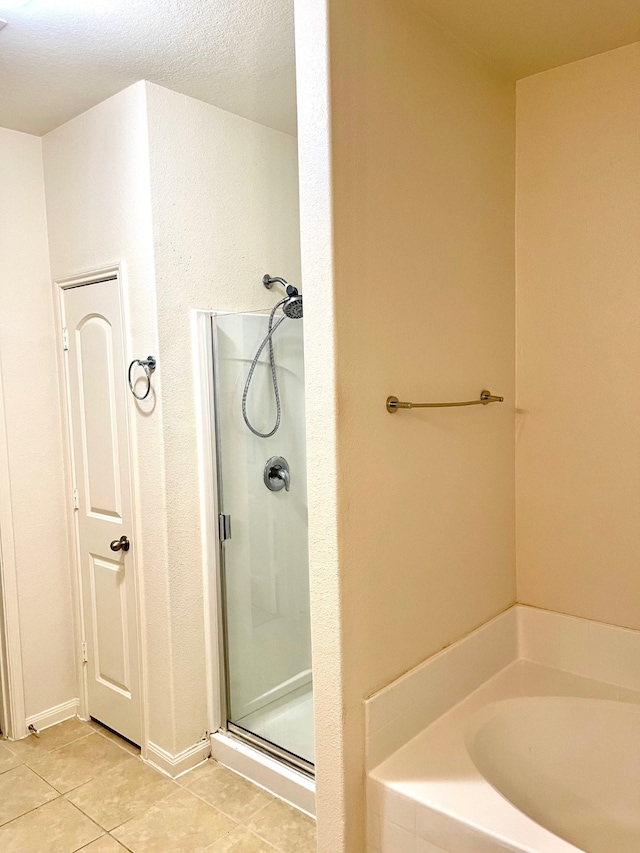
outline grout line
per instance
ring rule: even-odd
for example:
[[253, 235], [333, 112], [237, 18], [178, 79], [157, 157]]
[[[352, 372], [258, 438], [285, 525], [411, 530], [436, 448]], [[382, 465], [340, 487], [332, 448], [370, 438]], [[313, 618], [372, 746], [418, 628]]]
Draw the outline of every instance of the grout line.
[[273, 849], [277, 853], [286, 853], [281, 848], [274, 845], [261, 835], [253, 830], [248, 830], [251, 832], [258, 838], [263, 842]]
[[[24, 758], [12, 750], [10, 746], [6, 746], [22, 763], [30, 767], [30, 762], [40, 760], [44, 757], [51, 755], [60, 750], [87, 737], [90, 732], [54, 749], [48, 749], [46, 746], [42, 745], [39, 750], [27, 754]], [[11, 743], [9, 740], [7, 743]]]
[[254, 831], [243, 824], [238, 824], [206, 848], [205, 849], [204, 853], [213, 849], [214, 845], [216, 845], [221, 841], [230, 836], [234, 832], [239, 829], [243, 829], [248, 832], [256, 838], [267, 845], [268, 851], [274, 851], [274, 853], [286, 853], [281, 848], [277, 847]]
[[77, 853], [82, 850], [87, 848], [91, 844], [103, 837], [107, 834], [107, 831], [97, 823], [94, 819], [87, 815], [80, 809], [74, 804], [67, 800], [68, 803], [84, 818], [89, 820], [100, 831], [100, 835], [96, 838], [83, 847], [77, 848], [72, 853]]
[[[44, 743], [41, 744], [41, 750], [49, 753], [54, 752], [80, 740], [92, 733], [91, 727], [87, 724], [75, 718], [83, 727], [83, 733], [80, 733], [65, 743], [53, 749], [48, 749]], [[56, 726], [52, 726], [42, 730], [38, 735], [32, 734], [28, 737], [35, 737], [39, 740], [41, 740], [43, 736], [46, 737], [46, 733], [58, 727]], [[56, 725], [60, 726], [69, 721], [63, 721], [64, 722]]]
[[0, 825], [0, 830], [1, 830], [17, 821], [26, 816], [42, 808], [42, 807], [54, 802], [61, 798], [60, 794], [58, 796], [52, 799], [31, 808], [26, 811], [22, 814]]
[[[284, 849], [274, 843], [247, 824], [279, 800], [250, 781], [246, 780], [256, 791], [268, 795], [271, 800], [240, 821], [186, 786], [181, 784], [174, 779], [170, 779], [174, 787], [171, 793], [142, 809], [140, 813], [129, 818], [110, 830], [106, 830], [90, 815], [83, 811], [81, 807], [72, 802], [68, 797], [75, 791], [89, 783], [121, 771], [121, 766], [112, 767], [64, 793], [60, 791], [28, 763], [32, 760], [38, 761], [88, 737], [93, 734], [101, 735], [104, 739], [118, 746], [131, 758], [140, 758], [118, 743], [114, 736], [108, 736], [92, 726], [86, 725], [88, 730], [67, 743], [52, 750], [43, 747], [25, 760], [16, 755], [19, 764], [3, 773], [24, 767], [45, 783], [55, 795], [52, 799], [38, 805], [4, 824], [6, 826], [47, 805], [61, 799], [65, 800], [80, 815], [90, 821], [101, 834], [97, 838], [80, 848], [76, 848], [75, 853], [84, 850], [102, 837], [110, 837], [125, 850], [134, 853], [123, 841], [112, 834], [131, 821], [142, 819], [152, 810], [181, 791], [187, 792], [233, 823], [232, 828], [222, 836], [211, 843], [205, 850], [210, 850], [222, 840], [238, 829], [242, 829], [261, 841], [274, 853], [287, 853]], [[167, 778], [161, 772], [151, 767], [158, 777]]]
[[[245, 820], [252, 820], [258, 815], [273, 805], [273, 802], [280, 802], [295, 813], [300, 815], [312, 821], [313, 819], [284, 801], [274, 797], [271, 802], [262, 807], [249, 818]], [[258, 830], [253, 827], [248, 826], [244, 821], [240, 825], [258, 837], [262, 841], [279, 853], [288, 853], [284, 849], [278, 846], [271, 840], [260, 834]]]
[[[116, 830], [120, 829], [129, 823], [144, 818], [153, 809], [159, 806], [170, 798], [175, 796], [177, 792], [183, 789], [176, 785], [176, 790], [152, 803], [145, 808], [138, 814], [129, 817], [121, 823], [109, 830], [104, 830], [107, 834], [112, 836], [120, 844], [125, 847], [124, 842], [112, 835]], [[165, 778], [163, 774], [158, 774]]]
[[[35, 768], [26, 762], [23, 764], [62, 797], [67, 798], [67, 795], [72, 793], [87, 784], [104, 776], [105, 776], [113, 771], [120, 769], [118, 766], [109, 768], [102, 772], [97, 774], [64, 792], [59, 790], [53, 783], [46, 778]], [[44, 753], [47, 755], [52, 755], [59, 750], [55, 750]], [[82, 741], [83, 738], [77, 739]], [[76, 743], [77, 741], [72, 742]], [[63, 749], [64, 747], [59, 748]]]
[[130, 853], [134, 853], [135, 852], [131, 848], [126, 845], [121, 841], [113, 836], [111, 836], [122, 848]]
[[[94, 726], [87, 724], [93, 733], [99, 734], [101, 737], [117, 746], [128, 754], [134, 757], [141, 757], [141, 749], [120, 738], [115, 732], [111, 732], [98, 724], [94, 724]], [[123, 745], [127, 742], [127, 746]]]
[[114, 831], [111, 831], [107, 833], [108, 837], [110, 837], [125, 850], [129, 851], [130, 853], [134, 853], [133, 852], [130, 847], [127, 846], [124, 842], [117, 838], [111, 833]]
[[21, 766], [26, 766], [24, 761], [18, 756], [14, 753], [10, 753], [18, 760], [18, 764], [13, 765], [13, 766], [6, 769], [0, 771], [0, 776], [7, 772], [16, 769]]
[[202, 796], [188, 788], [182, 787], [179, 789], [191, 794], [199, 800], [204, 803], [208, 806], [221, 814], [225, 817], [234, 822], [235, 825], [234, 828], [242, 824], [234, 817], [225, 812], [220, 808], [207, 800]]
[[[253, 813], [254, 814], [249, 817], [245, 820], [252, 820], [258, 815], [265, 810], [271, 806], [274, 801], [278, 799], [273, 795], [269, 795], [273, 798], [269, 802], [262, 806]], [[242, 825], [245, 825], [245, 821], [242, 821]]]
[[[111, 774], [115, 774], [122, 771], [123, 765], [116, 765], [115, 767], [111, 767], [101, 773], [99, 773], [91, 778], [70, 789], [64, 793], [65, 797], [72, 793], [89, 784]], [[155, 770], [155, 768], [151, 768], [149, 769]]]
[[[74, 744], [91, 736], [92, 732], [90, 731], [85, 734], [78, 737], [71, 741], [53, 749], [47, 749], [44, 745], [37, 755], [35, 760], [41, 759], [43, 756], [52, 755]], [[28, 761], [24, 762], [28, 764]]]
[[104, 838], [109, 836], [108, 834], [103, 832], [103, 834], [97, 838], [85, 845], [79, 848], [75, 848], [71, 853], [80, 853], [87, 850], [94, 844]]
[[26, 762], [21, 766], [25, 767], [53, 790], [59, 797], [63, 796], [62, 792], [61, 792], [38, 772], [37, 770], [33, 768]]

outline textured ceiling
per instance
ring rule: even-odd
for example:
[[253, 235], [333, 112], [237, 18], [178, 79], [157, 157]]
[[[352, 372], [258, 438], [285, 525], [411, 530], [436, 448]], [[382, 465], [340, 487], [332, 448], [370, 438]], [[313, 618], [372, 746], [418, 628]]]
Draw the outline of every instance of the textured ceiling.
[[[0, 0], [0, 15], [10, 22], [0, 33], [0, 125], [41, 135], [136, 81], [146, 79], [284, 131], [295, 134], [295, 76], [293, 34], [293, 0], [31, 0], [24, 8], [4, 11]], [[640, 0], [406, 0], [417, 4], [430, 16], [513, 80], [640, 40]]]
[[427, 14], [469, 46], [507, 76], [515, 80], [640, 40], [640, 0], [414, 0]]
[[8, 26], [0, 32], [0, 126], [42, 135], [140, 79], [146, 79], [284, 131], [295, 134], [296, 121], [293, 16], [293, 0], [32, 0], [22, 9], [4, 10], [0, 1], [0, 16], [8, 20]]

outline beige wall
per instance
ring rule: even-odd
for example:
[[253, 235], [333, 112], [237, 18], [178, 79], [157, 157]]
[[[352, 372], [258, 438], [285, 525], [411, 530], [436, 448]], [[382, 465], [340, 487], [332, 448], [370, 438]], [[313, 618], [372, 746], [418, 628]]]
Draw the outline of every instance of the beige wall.
[[638, 629], [640, 625], [640, 523], [640, 398], [637, 392], [640, 357], [640, 43], [525, 79], [518, 84], [517, 159], [517, 227], [518, 425], [517, 472], [518, 594], [524, 603]]
[[26, 714], [28, 718], [77, 698], [66, 508], [68, 497], [66, 490], [57, 366], [56, 338], [48, 256], [41, 139], [30, 135], [0, 128], [0, 340], [10, 482], [11, 504], [17, 575]]
[[[345, 837], [322, 837], [321, 851], [364, 850], [363, 698], [515, 601], [514, 542], [514, 88], [405, 1], [339, 2], [330, 4], [335, 322], [336, 326], [338, 467], [337, 473], [345, 767]], [[484, 386], [507, 398], [501, 407], [387, 414], [384, 401], [390, 393], [415, 401], [475, 398]], [[328, 797], [319, 801], [319, 816], [331, 811]], [[313, 640], [323, 643], [319, 626]]]

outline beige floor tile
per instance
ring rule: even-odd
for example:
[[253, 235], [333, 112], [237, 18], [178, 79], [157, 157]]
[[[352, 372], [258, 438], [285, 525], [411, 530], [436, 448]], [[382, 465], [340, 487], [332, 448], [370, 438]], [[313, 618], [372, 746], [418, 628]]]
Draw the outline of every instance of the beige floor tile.
[[231, 771], [214, 761], [210, 760], [203, 765], [184, 777], [184, 783], [188, 789], [239, 823], [249, 818], [275, 798], [237, 774]]
[[61, 793], [66, 793], [77, 787], [122, 764], [136, 760], [108, 741], [95, 733], [91, 734], [55, 751], [42, 753], [34, 757], [30, 756], [27, 760], [28, 765]]
[[88, 724], [92, 730], [101, 735], [126, 751], [135, 756], [139, 756], [141, 752], [140, 748], [136, 746], [100, 724], [92, 720]]
[[166, 798], [179, 789], [177, 785], [157, 771], [147, 766], [139, 760], [133, 760], [85, 784], [69, 793], [67, 798], [102, 827], [109, 831], [142, 813], [160, 800]]
[[90, 734], [91, 730], [88, 724], [76, 718], [64, 721], [64, 722], [57, 725], [46, 729], [39, 733], [38, 739], [41, 745], [50, 751], [58, 749]]
[[226, 834], [234, 827], [234, 823], [220, 812], [196, 797], [185, 789], [179, 789], [175, 794], [152, 807], [144, 816], [134, 819], [113, 831], [113, 835], [134, 853], [201, 853]]
[[24, 764], [0, 775], [0, 826], [56, 798], [59, 794]]
[[82, 849], [79, 853], [126, 853], [126, 849], [110, 836], [105, 835]]
[[276, 849], [265, 841], [250, 831], [245, 827], [237, 827], [207, 849], [206, 853], [279, 853]]
[[279, 800], [275, 800], [246, 823], [248, 828], [284, 853], [316, 853], [316, 828], [315, 821], [288, 805]]
[[[19, 742], [0, 741], [0, 853], [128, 853], [300, 853], [315, 853], [315, 822], [213, 761], [208, 761], [179, 780], [180, 786], [138, 760], [139, 750], [98, 724], [71, 720]], [[106, 828], [114, 837], [103, 834]]]
[[11, 742], [2, 742], [0, 745], [0, 774], [16, 767], [23, 763], [21, 759], [10, 749], [9, 744]]
[[86, 723], [74, 718], [44, 730], [38, 736], [31, 735], [24, 739], [10, 742], [9, 748], [25, 760], [35, 754], [50, 752], [88, 735], [92, 731]]
[[71, 804], [63, 798], [59, 798], [0, 828], [0, 850], [4, 853], [72, 853], [101, 835], [102, 830], [80, 812]]
[[212, 759], [210, 758], [199, 764], [194, 768], [183, 774], [176, 779], [176, 783], [183, 787], [188, 787], [203, 776], [206, 776], [212, 764], [218, 764]]
[[23, 760], [45, 753], [49, 751], [39, 738], [34, 735], [31, 735], [21, 740], [7, 742], [10, 750]]

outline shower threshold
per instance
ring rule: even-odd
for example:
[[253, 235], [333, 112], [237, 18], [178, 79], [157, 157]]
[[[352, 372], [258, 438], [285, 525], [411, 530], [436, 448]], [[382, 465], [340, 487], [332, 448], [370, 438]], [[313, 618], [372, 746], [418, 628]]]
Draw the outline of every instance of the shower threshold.
[[315, 770], [314, 765], [303, 758], [285, 749], [270, 741], [266, 738], [247, 729], [240, 725], [229, 722], [227, 726], [228, 731], [236, 737], [244, 741], [259, 750], [263, 751], [277, 760], [306, 775], [311, 778], [315, 778]]
[[211, 757], [220, 763], [315, 819], [315, 782], [313, 765], [279, 748], [229, 722], [227, 730], [220, 730], [211, 735]]
[[[307, 683], [246, 715], [233, 717], [232, 722], [242, 730], [277, 748], [289, 756], [294, 756], [293, 764], [313, 774], [314, 745], [313, 692], [310, 678]], [[281, 751], [277, 755], [291, 761]]]

